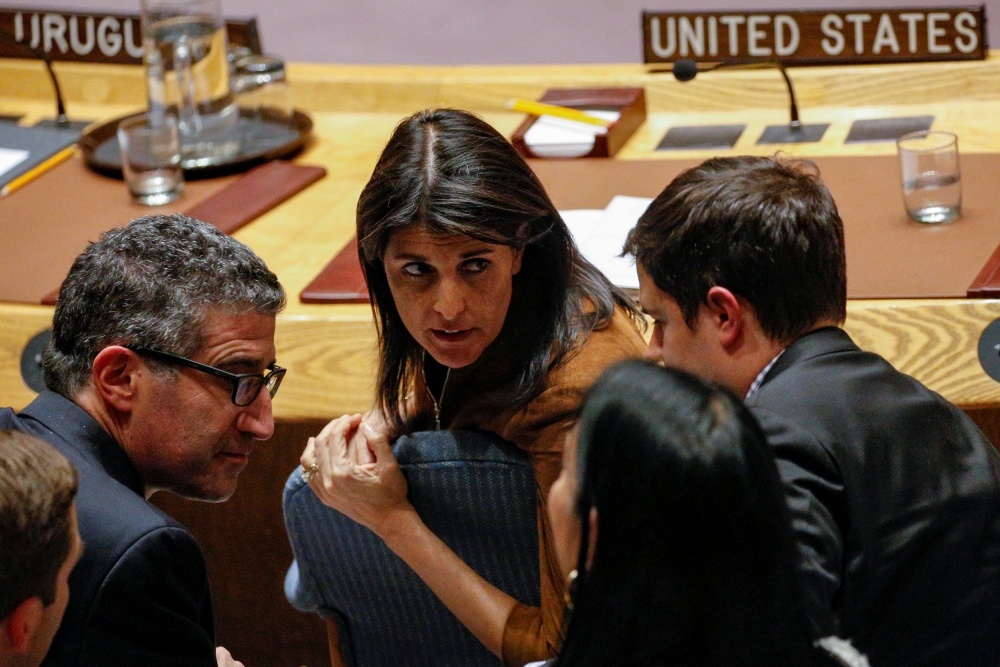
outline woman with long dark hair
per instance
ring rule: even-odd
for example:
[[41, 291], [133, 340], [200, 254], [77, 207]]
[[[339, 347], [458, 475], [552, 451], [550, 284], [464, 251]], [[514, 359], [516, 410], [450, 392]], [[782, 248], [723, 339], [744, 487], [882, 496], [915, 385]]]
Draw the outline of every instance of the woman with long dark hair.
[[[559, 644], [563, 591], [543, 502], [559, 471], [563, 442], [585, 393], [604, 367], [620, 359], [640, 356], [645, 347], [637, 327], [641, 318], [630, 300], [579, 254], [566, 226], [531, 169], [498, 132], [474, 115], [454, 109], [418, 113], [398, 124], [360, 198], [357, 211], [359, 251], [378, 328], [379, 362], [375, 409], [367, 415], [347, 415], [331, 423], [305, 450], [301, 460], [319, 499], [371, 529], [415, 571], [484, 645], [512, 666], [553, 655]], [[541, 608], [526, 607], [482, 579], [426, 528], [406, 499], [405, 486], [388, 443], [400, 435], [433, 428], [490, 430], [528, 452], [539, 488]]]
[[573, 581], [569, 621], [564, 644], [556, 663], [557, 667], [614, 666], [699, 667], [826, 667], [868, 664], [845, 642], [832, 638], [821, 641], [848, 661], [841, 662], [816, 644], [801, 609], [797, 573], [798, 553], [789, 522], [784, 489], [762, 431], [742, 403], [727, 392], [686, 373], [633, 360], [610, 367], [594, 385], [582, 409], [578, 430], [564, 448], [564, 468], [550, 492], [549, 511], [562, 570]]

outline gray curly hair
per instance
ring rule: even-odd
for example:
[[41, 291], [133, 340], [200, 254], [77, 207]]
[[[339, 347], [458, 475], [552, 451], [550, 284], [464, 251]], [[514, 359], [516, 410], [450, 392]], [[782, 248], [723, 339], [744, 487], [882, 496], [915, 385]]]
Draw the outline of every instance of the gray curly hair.
[[190, 357], [203, 346], [202, 326], [208, 310], [221, 309], [235, 314], [252, 313], [274, 316], [285, 306], [285, 293], [275, 275], [251, 249], [206, 223], [180, 214], [147, 216], [107, 232], [78, 256], [61, 288], [53, 322], [53, 338], [41, 359], [46, 387], [70, 399], [89, 383], [93, 360], [102, 349], [111, 345], [146, 347]]

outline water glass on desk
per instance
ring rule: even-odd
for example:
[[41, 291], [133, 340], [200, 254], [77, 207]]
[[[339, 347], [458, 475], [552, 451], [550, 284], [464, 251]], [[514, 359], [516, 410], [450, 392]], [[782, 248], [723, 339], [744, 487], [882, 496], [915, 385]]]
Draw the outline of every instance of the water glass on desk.
[[117, 131], [121, 150], [124, 179], [134, 200], [140, 204], [152, 206], [164, 205], [177, 199], [183, 190], [184, 185], [177, 120], [172, 116], [162, 116], [152, 123], [148, 113], [121, 121]]
[[940, 131], [920, 131], [904, 135], [896, 141], [900, 160], [904, 200], [908, 216], [914, 221], [924, 223], [940, 223], [952, 221], [959, 216], [961, 205], [961, 186], [959, 162], [958, 139], [954, 133]]

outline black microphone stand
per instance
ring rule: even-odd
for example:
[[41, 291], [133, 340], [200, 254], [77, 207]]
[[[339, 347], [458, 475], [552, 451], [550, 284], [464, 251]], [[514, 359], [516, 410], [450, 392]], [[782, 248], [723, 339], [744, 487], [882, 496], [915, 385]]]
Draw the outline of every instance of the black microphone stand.
[[733, 68], [754, 69], [774, 67], [779, 70], [786, 84], [790, 102], [790, 121], [787, 126], [769, 126], [758, 140], [758, 144], [815, 142], [820, 140], [830, 124], [819, 124], [805, 125], [800, 121], [798, 107], [793, 85], [783, 63], [779, 61], [763, 61], [752, 63], [729, 63], [725, 62], [715, 63], [700, 69], [696, 63], [689, 59], [681, 59], [674, 62], [671, 69], [653, 69], [652, 72], [671, 72], [678, 81], [685, 82], [694, 79], [698, 73], [713, 71], [722, 67]]
[[60, 128], [70, 129], [72, 125], [69, 120], [65, 110], [65, 106], [60, 86], [53, 70], [51, 60], [45, 52], [27, 43], [16, 40], [15, 37], [5, 30], [0, 28], [0, 38], [9, 43], [23, 48], [26, 51], [31, 53], [36, 57], [44, 62], [55, 93], [57, 110], [55, 125]]

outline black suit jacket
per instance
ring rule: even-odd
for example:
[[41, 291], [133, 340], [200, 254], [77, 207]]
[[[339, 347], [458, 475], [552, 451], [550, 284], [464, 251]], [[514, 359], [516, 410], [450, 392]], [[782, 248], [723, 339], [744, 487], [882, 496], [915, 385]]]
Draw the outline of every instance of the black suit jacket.
[[820, 632], [852, 639], [876, 667], [931, 665], [971, 667], [1000, 664], [1000, 455], [965, 414], [911, 377], [900, 373], [878, 355], [862, 352], [842, 329], [828, 328], [808, 334], [789, 347], [766, 375], [761, 388], [746, 402], [764, 428], [789, 491], [789, 506], [802, 554], [811, 616]]
[[64, 618], [43, 666], [76, 666], [211, 667], [216, 665], [213, 618], [205, 562], [196, 541], [183, 527], [144, 499], [142, 483], [123, 449], [81, 407], [56, 393], [45, 391], [18, 415], [9, 409], [0, 410], [0, 427], [24, 431], [51, 443], [71, 461], [79, 473], [80, 484], [76, 502], [80, 533], [84, 542], [84, 553], [69, 579], [70, 599]]

